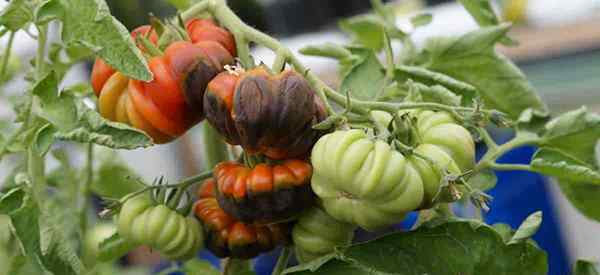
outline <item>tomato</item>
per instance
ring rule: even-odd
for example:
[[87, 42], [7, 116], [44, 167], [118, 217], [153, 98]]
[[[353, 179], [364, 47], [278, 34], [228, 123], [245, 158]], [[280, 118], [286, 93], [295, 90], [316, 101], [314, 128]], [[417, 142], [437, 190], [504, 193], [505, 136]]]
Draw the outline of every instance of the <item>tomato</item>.
[[111, 223], [99, 223], [92, 228], [86, 232], [85, 237], [83, 244], [83, 257], [85, 265], [91, 266], [95, 264], [100, 250], [99, 245], [106, 239], [113, 235], [116, 231], [116, 226]]
[[[149, 62], [149, 67], [154, 76], [152, 81], [146, 82], [130, 79], [120, 73], [116, 72], [101, 59], [97, 59], [92, 72], [92, 84], [99, 99], [99, 111], [102, 116], [110, 120], [129, 124], [147, 133], [155, 143], [166, 143], [185, 133], [189, 129], [203, 119], [204, 115], [202, 108], [204, 92], [209, 81], [223, 70], [224, 66], [233, 62], [233, 58], [226, 49], [217, 42], [208, 39], [197, 43], [182, 41], [174, 42], [167, 47], [163, 55], [151, 58]], [[132, 37], [139, 35], [147, 35], [150, 30], [150, 26], [142, 26], [132, 32]], [[159, 39], [153, 32], [150, 36], [150, 41], [154, 43]], [[142, 45], [137, 45], [142, 49]]]
[[307, 262], [333, 252], [335, 247], [349, 245], [354, 235], [355, 226], [337, 220], [318, 207], [314, 207], [302, 213], [292, 230], [292, 238], [294, 243], [296, 256], [300, 262]]
[[229, 144], [240, 145], [249, 153], [262, 153], [273, 159], [282, 159], [304, 157], [310, 149], [319, 136], [319, 131], [313, 130], [312, 126], [326, 118], [326, 113], [320, 100], [305, 78], [295, 71], [287, 70], [275, 76], [270, 74], [264, 68], [260, 67], [237, 75], [227, 72], [220, 74], [208, 84], [204, 102], [204, 108], [207, 119]]
[[195, 43], [205, 41], [213, 41], [217, 42], [226, 49], [227, 49], [232, 56], [236, 56], [236, 47], [235, 40], [232, 34], [227, 30], [217, 26], [215, 22], [209, 19], [193, 19], [188, 21], [186, 25], [186, 29], [189, 35], [192, 42]]
[[219, 203], [225, 211], [237, 219], [247, 223], [269, 223], [286, 220], [312, 205], [314, 197], [310, 187], [310, 180], [313, 168], [307, 163], [300, 160], [287, 160], [278, 165], [258, 164], [253, 169], [236, 162], [224, 162], [217, 165], [214, 169], [214, 176], [217, 186], [217, 196]]
[[185, 217], [173, 210], [162, 204], [156, 204], [147, 196], [143, 195], [139, 195], [126, 201], [122, 207], [118, 216], [118, 224], [117, 229], [120, 236], [135, 245], [147, 245], [155, 249], [168, 258], [174, 260], [186, 260], [194, 257], [203, 246], [204, 238], [202, 227], [197, 220], [192, 217]]
[[[314, 192], [322, 199], [325, 210], [336, 219], [358, 225], [368, 230], [372, 230], [401, 221], [406, 213], [418, 209], [430, 207], [440, 191], [444, 169], [456, 176], [474, 166], [474, 142], [469, 132], [453, 120], [451, 116], [443, 112], [421, 111], [411, 111], [410, 115], [414, 117], [417, 122], [415, 135], [421, 138], [415, 149], [416, 154], [405, 156], [392, 148], [386, 142], [368, 137], [363, 130], [355, 130], [337, 131], [322, 137], [313, 148], [311, 158], [314, 170], [311, 184]], [[425, 156], [426, 160], [417, 155]]]
[[267, 225], [245, 224], [237, 220], [225, 212], [220, 206], [216, 198], [215, 185], [214, 179], [208, 179], [199, 190], [198, 195], [199, 200], [194, 205], [194, 212], [196, 216], [203, 223], [206, 236], [206, 245], [210, 251], [219, 257], [223, 258], [228, 257], [246, 259], [255, 257], [261, 253], [267, 252], [279, 245], [285, 245], [289, 243], [289, 225], [284, 223]]
[[108, 79], [114, 74], [115, 70], [107, 64], [100, 58], [96, 58], [92, 71], [91, 78], [91, 84], [96, 96], [99, 96], [102, 88]]

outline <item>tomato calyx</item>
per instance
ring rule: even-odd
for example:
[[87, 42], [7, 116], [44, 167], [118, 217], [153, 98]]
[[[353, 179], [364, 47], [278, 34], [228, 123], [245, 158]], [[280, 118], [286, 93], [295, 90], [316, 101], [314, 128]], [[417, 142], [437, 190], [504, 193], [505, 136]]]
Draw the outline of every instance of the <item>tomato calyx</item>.
[[153, 182], [153, 186], [159, 186], [153, 189], [151, 195], [152, 200], [157, 204], [164, 205], [173, 210], [186, 217], [190, 212], [192, 207], [193, 202], [192, 197], [186, 187], [170, 188], [172, 187], [163, 187], [169, 183], [162, 177], [160, 177]]

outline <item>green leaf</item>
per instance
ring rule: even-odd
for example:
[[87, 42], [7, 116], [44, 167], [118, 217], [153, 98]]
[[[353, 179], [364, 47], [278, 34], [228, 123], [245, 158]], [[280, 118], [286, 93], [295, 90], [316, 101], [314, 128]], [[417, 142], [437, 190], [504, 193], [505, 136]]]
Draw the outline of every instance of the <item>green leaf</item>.
[[486, 170], [482, 170], [470, 177], [467, 183], [473, 188], [478, 190], [485, 191], [489, 190], [495, 187], [497, 182], [497, 177], [494, 171], [489, 169], [484, 169]]
[[189, 260], [184, 263], [182, 269], [185, 273], [186, 274], [192, 274], [213, 275], [219, 275], [220, 273], [221, 272], [214, 267], [207, 261], [195, 258], [190, 260]]
[[31, 106], [32, 96], [30, 96], [28, 92], [25, 96], [20, 96], [12, 99], [13, 109], [16, 115], [15, 122], [24, 122], [26, 118]]
[[597, 263], [592, 262], [584, 260], [577, 260], [577, 261], [574, 266], [574, 268], [573, 275], [600, 275], [600, 272], [596, 269]]
[[558, 180], [558, 183], [563, 193], [567, 198], [582, 214], [591, 219], [598, 221], [600, 221], [600, 207], [598, 207], [598, 198], [600, 198], [600, 185], [594, 184], [590, 184], [582, 182], [575, 182], [564, 180]]
[[407, 86], [414, 91], [419, 94], [422, 101], [425, 102], [441, 103], [441, 104], [453, 106], [459, 106], [461, 103], [461, 97], [455, 94], [443, 86], [439, 85], [429, 86], [417, 82], [411, 81], [407, 81]]
[[342, 30], [350, 35], [354, 43], [358, 44], [378, 52], [383, 48], [385, 40], [384, 36], [385, 32], [385, 23], [381, 19], [374, 15], [368, 14], [370, 15], [361, 15], [339, 21], [339, 26]]
[[576, 110], [565, 113], [555, 118], [546, 124], [546, 131], [542, 138], [542, 144], [546, 146], [566, 152], [573, 157], [579, 159], [592, 166], [597, 167], [595, 156], [595, 149], [596, 145], [600, 139], [600, 116], [596, 114], [588, 112], [587, 108], [583, 107]]
[[43, 14], [46, 18], [54, 16], [61, 19], [63, 23], [62, 32], [62, 38], [64, 43], [68, 45], [82, 45], [92, 50], [108, 64], [124, 74], [133, 78], [148, 81], [152, 79], [152, 75], [144, 58], [141, 53], [132, 40], [127, 30], [121, 23], [111, 16], [107, 5], [104, 0], [50, 0], [49, 3], [43, 6], [38, 13]]
[[394, 233], [372, 241], [360, 244], [354, 245], [309, 263], [288, 269], [284, 274], [415, 274], [459, 274], [463, 275], [480, 274], [512, 274], [545, 275], [548, 271], [547, 257], [544, 251], [531, 242], [522, 242], [514, 244], [505, 244], [501, 236], [492, 227], [476, 221], [462, 220], [454, 220], [432, 227], [422, 226], [414, 231], [408, 232]]
[[521, 242], [526, 240], [533, 236], [538, 230], [542, 222], [542, 211], [537, 211], [527, 217], [519, 227], [508, 243], [509, 244], [513, 244]]
[[224, 275], [254, 275], [256, 274], [253, 270], [251, 261], [247, 260], [235, 259], [230, 258], [229, 261], [229, 265], [228, 272], [225, 272]]
[[99, 252], [98, 257], [100, 261], [106, 262], [114, 260], [128, 253], [128, 252], [134, 247], [130, 244], [117, 233], [114, 234], [100, 243], [99, 248]]
[[8, 4], [2, 11], [0, 14], [0, 24], [4, 26], [8, 29], [12, 31], [16, 31], [24, 27], [33, 20], [33, 14], [34, 6], [33, 1], [29, 0], [11, 0]]
[[95, 111], [89, 108], [82, 102], [77, 102], [79, 117], [80, 117], [77, 128], [64, 132], [60, 132], [55, 135], [57, 139], [73, 141], [84, 143], [93, 143], [109, 147], [115, 149], [133, 149], [152, 145], [152, 141], [146, 134], [139, 130], [120, 123], [111, 122], [103, 118]]
[[320, 45], [314, 45], [306, 46], [300, 49], [299, 52], [304, 55], [313, 56], [326, 57], [335, 59], [340, 60], [345, 59], [352, 58], [353, 55], [351, 51], [344, 47], [340, 45], [328, 42]]
[[46, 1], [42, 3], [36, 11], [34, 16], [36, 24], [41, 25], [49, 23], [50, 21], [62, 18], [64, 15], [64, 10], [61, 5], [60, 1]]
[[70, 130], [76, 127], [78, 119], [77, 111], [73, 97], [69, 94], [59, 93], [58, 88], [58, 81], [54, 72], [50, 72], [34, 85], [33, 89], [33, 93], [39, 100], [41, 111], [38, 115], [53, 124], [58, 129], [66, 131]]
[[495, 13], [489, 0], [458, 0], [465, 8], [471, 15], [480, 26], [489, 26], [498, 25], [499, 21]]
[[517, 121], [517, 136], [528, 138], [539, 138], [545, 131], [545, 127], [546, 123], [550, 120], [550, 115], [546, 113], [540, 113], [540, 112], [530, 108], [528, 108], [522, 112]]
[[56, 129], [49, 124], [43, 126], [36, 132], [33, 143], [34, 147], [34, 151], [40, 156], [44, 156], [48, 151], [54, 142], [54, 134], [56, 133]]
[[[498, 25], [500, 21], [495, 13], [489, 0], [458, 0], [465, 8], [469, 13], [475, 20], [478, 25], [484, 27]], [[507, 36], [501, 39], [501, 43], [508, 45], [514, 45], [518, 44]]]
[[429, 24], [432, 22], [433, 18], [432, 14], [428, 13], [423, 13], [425, 14], [421, 14], [411, 17], [410, 21], [414, 28], [415, 28], [428, 25]]
[[561, 179], [576, 182], [583, 182], [600, 185], [600, 172], [596, 170], [591, 166], [560, 151], [546, 148], [541, 148], [535, 153], [531, 162], [531, 166], [534, 171]]
[[502, 238], [505, 243], [507, 243], [511, 240], [514, 233], [514, 231], [511, 227], [510, 225], [503, 223], [495, 223], [497, 224], [493, 224], [492, 226], [495, 230]]
[[187, 9], [190, 5], [190, 1], [188, 0], [168, 0], [169, 3], [174, 6], [179, 10], [183, 10]]
[[70, 275], [71, 274], [80, 274], [84, 272], [83, 266], [72, 249], [65, 244], [64, 239], [60, 235], [60, 231], [51, 226], [45, 226], [40, 224], [42, 213], [37, 204], [31, 196], [20, 189], [16, 189], [10, 192], [0, 199], [0, 214], [9, 214], [13, 227], [13, 232], [24, 251], [25, 255], [34, 266], [39, 274], [44, 274], [45, 270], [58, 274]]
[[385, 74], [384, 69], [373, 51], [365, 49], [356, 50], [366, 57], [359, 63], [353, 66], [344, 77], [340, 86], [340, 91], [343, 93], [349, 92], [351, 96], [358, 99], [367, 100], [376, 98], [383, 91]]
[[137, 174], [130, 170], [122, 160], [117, 156], [115, 152], [111, 152], [103, 155], [99, 161], [100, 165], [95, 172], [94, 182], [92, 183], [91, 190], [96, 194], [103, 197], [120, 198], [128, 194], [138, 190], [143, 187], [135, 180], [141, 178]]
[[410, 79], [432, 86], [440, 85], [463, 96], [464, 100], [462, 102], [466, 105], [471, 104], [472, 98], [474, 98], [477, 92], [476, 88], [469, 84], [458, 80], [444, 74], [436, 72], [420, 67], [399, 65], [395, 71], [395, 79], [401, 82]]
[[476, 88], [487, 109], [496, 109], [506, 113], [513, 119], [518, 118], [522, 111], [532, 108], [543, 113], [547, 113], [547, 108], [524, 75], [510, 60], [496, 52], [494, 47], [497, 41], [503, 37], [509, 29], [508, 23], [493, 27], [487, 27], [476, 30], [457, 38], [439, 38], [430, 40], [422, 53], [421, 61], [427, 69], [447, 75], [457, 80], [468, 83]]

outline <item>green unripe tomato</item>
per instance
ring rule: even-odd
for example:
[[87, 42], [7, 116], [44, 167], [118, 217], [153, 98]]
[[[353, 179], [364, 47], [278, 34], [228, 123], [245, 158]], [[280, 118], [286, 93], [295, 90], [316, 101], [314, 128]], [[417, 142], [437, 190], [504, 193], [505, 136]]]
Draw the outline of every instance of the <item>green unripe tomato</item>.
[[[311, 157], [314, 171], [311, 184], [314, 191], [322, 200], [324, 209], [335, 218], [348, 223], [356, 224], [368, 230], [372, 230], [401, 221], [406, 213], [418, 209], [430, 207], [437, 201], [447, 201], [446, 190], [440, 188], [445, 170], [456, 176], [474, 166], [474, 143], [469, 131], [456, 123], [450, 115], [440, 112], [414, 110], [409, 112], [416, 122], [415, 129], [412, 133], [418, 142], [415, 146], [415, 154], [405, 156], [392, 148], [385, 141], [369, 138], [363, 130], [338, 131], [324, 136], [314, 146]], [[374, 117], [377, 122], [385, 125], [391, 121], [391, 115], [376, 113]]]
[[392, 149], [386, 142], [379, 140], [372, 140], [361, 130], [335, 131], [324, 136], [317, 142], [313, 149], [311, 158], [314, 171], [311, 183], [314, 192], [322, 199], [325, 210], [335, 218], [348, 223], [356, 224], [368, 230], [373, 230], [390, 223], [400, 220], [409, 212], [419, 207], [422, 203], [424, 190], [422, 181], [416, 170], [401, 153]]
[[336, 220], [324, 211], [317, 207], [313, 207], [300, 215], [298, 221], [294, 226], [292, 232], [292, 236], [295, 248], [296, 257], [302, 263], [310, 261], [327, 254], [333, 252], [335, 247], [344, 246], [350, 244], [354, 235], [355, 226]]
[[113, 235], [117, 230], [115, 225], [111, 223], [101, 223], [96, 225], [90, 230], [86, 232], [83, 248], [84, 261], [88, 266], [92, 266], [97, 260], [96, 260], [99, 253], [99, 245], [107, 238]]
[[118, 232], [123, 238], [136, 245], [147, 245], [157, 250], [169, 259], [176, 260], [184, 260], [192, 258], [202, 248], [204, 240], [203, 232], [200, 224], [194, 217], [185, 217], [164, 205], [160, 204], [155, 205], [147, 196], [140, 195], [130, 199], [122, 206], [118, 219]]

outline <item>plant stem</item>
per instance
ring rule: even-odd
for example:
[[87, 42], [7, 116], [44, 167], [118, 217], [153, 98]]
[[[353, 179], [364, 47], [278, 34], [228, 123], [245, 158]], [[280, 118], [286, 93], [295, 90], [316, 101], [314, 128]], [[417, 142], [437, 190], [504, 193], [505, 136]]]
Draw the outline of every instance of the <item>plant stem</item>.
[[498, 146], [498, 145], [491, 137], [486, 129], [482, 127], [478, 127], [477, 130], [480, 136], [488, 148], [488, 150], [496, 150]]
[[284, 50], [280, 50], [276, 53], [276, 57], [272, 66], [272, 70], [276, 73], [283, 71], [287, 58], [287, 56], [289, 56], [288, 52]]
[[186, 178], [175, 184], [153, 185], [147, 186], [141, 189], [127, 195], [120, 199], [120, 202], [123, 203], [128, 200], [134, 197], [144, 193], [150, 190], [161, 188], [178, 188], [185, 189], [193, 184], [212, 177], [212, 169], [193, 176]]
[[203, 149], [204, 155], [204, 162], [206, 170], [212, 170], [213, 167], [220, 162], [229, 159], [229, 156], [226, 145], [221, 139], [220, 136], [212, 126], [206, 122], [205, 122], [202, 129], [203, 133], [203, 137], [204, 145]]
[[285, 246], [283, 248], [281, 253], [276, 264], [272, 273], [272, 275], [280, 275], [284, 271], [288, 264], [289, 258], [291, 254], [291, 247]]
[[182, 18], [184, 22], [194, 18], [196, 16], [204, 12], [208, 9], [209, 3], [208, 1], [200, 1], [181, 13], [181, 18]]
[[502, 170], [506, 171], [506, 170], [510, 171], [514, 170], [527, 171], [534, 172], [530, 165], [520, 164], [503, 164], [495, 163], [496, 162], [489, 164], [488, 167], [495, 170]]
[[27, 151], [27, 170], [29, 174], [34, 196], [38, 200], [43, 198], [46, 184], [45, 177], [45, 165], [44, 160], [34, 148], [34, 145], [31, 145]]
[[232, 259], [228, 258], [222, 260], [221, 265], [223, 266], [222, 275], [229, 275], [232, 264]]
[[386, 81], [385, 85], [386, 87], [389, 82], [389, 81], [393, 79], [394, 75], [394, 70], [395, 68], [393, 50], [391, 44], [391, 42], [389, 36], [385, 31], [384, 33], [384, 49], [386, 61], [386, 75], [385, 77]]
[[539, 138], [530, 138], [516, 137], [510, 141], [494, 148], [489, 148], [485, 155], [481, 159], [478, 163], [473, 170], [475, 173], [482, 170], [482, 169], [489, 168], [500, 170], [523, 170], [530, 171], [530, 167], [528, 165], [508, 164], [497, 164], [496, 161], [501, 156], [515, 148], [526, 145], [535, 145], [540, 142]]
[[36, 57], [35, 62], [35, 75], [37, 80], [41, 79], [43, 76], [44, 68], [45, 64], [44, 64], [46, 44], [47, 40], [47, 32], [48, 28], [47, 24], [42, 26], [38, 26], [38, 45]]
[[81, 235], [85, 236], [87, 229], [88, 209], [90, 192], [90, 188], [92, 184], [93, 180], [93, 167], [94, 151], [94, 147], [93, 143], [88, 143], [86, 146], [86, 159], [85, 172], [86, 178], [82, 182], [80, 186], [80, 194], [82, 201], [79, 207], [80, 223], [80, 227]]
[[[27, 150], [27, 169], [33, 188], [34, 197], [37, 199], [43, 198], [46, 184], [45, 173], [45, 163], [43, 158], [36, 149], [34, 141], [32, 142]], [[44, 59], [46, 51], [47, 33], [47, 25], [38, 27], [39, 34], [38, 35], [38, 46], [35, 61], [35, 79], [38, 80], [43, 76], [44, 64]], [[32, 118], [31, 115], [31, 106], [29, 106], [23, 127], [27, 129], [31, 123]]]
[[10, 36], [9, 37], [8, 43], [5, 49], [4, 55], [2, 57], [2, 61], [0, 69], [0, 78], [4, 78], [5, 77], [11, 53], [11, 51], [15, 36], [16, 32], [11, 32]]

